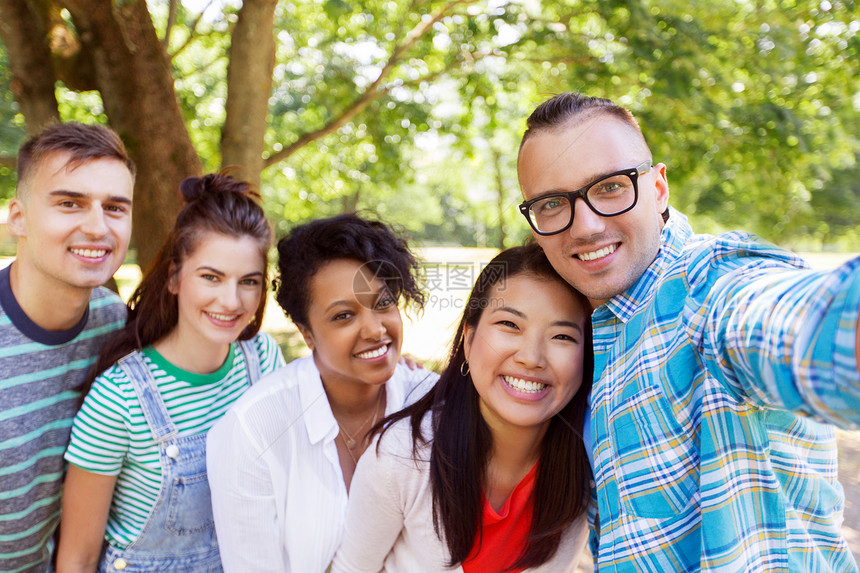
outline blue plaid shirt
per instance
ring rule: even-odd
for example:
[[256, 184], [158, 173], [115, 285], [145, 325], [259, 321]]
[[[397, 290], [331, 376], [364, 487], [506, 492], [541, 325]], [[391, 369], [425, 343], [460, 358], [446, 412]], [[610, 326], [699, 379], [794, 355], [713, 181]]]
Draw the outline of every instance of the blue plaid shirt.
[[845, 495], [837, 480], [836, 442], [832, 424], [855, 429], [860, 423], [860, 378], [853, 350], [860, 303], [860, 257], [829, 273], [807, 270], [803, 260], [747, 234], [694, 235], [684, 216], [672, 209], [657, 259], [634, 286], [593, 311], [595, 366], [591, 426], [599, 526], [597, 562], [600, 571], [661, 573], [686, 571], [735, 572], [857, 572], [857, 567], [840, 532]]

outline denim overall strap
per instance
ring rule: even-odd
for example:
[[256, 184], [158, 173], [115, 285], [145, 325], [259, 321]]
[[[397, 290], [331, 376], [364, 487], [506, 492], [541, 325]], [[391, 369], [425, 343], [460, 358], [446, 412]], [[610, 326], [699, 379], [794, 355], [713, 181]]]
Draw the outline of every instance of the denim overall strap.
[[107, 544], [98, 569], [99, 573], [159, 573], [167, 571], [181, 571], [185, 573], [220, 573], [222, 569], [214, 527], [206, 466], [206, 432], [177, 438], [177, 431], [169, 416], [151, 373], [140, 355], [133, 355], [120, 362], [122, 366], [129, 374], [149, 425], [158, 445], [161, 468], [161, 485], [155, 502], [139, 536], [125, 550]]
[[157, 386], [141, 353], [135, 350], [118, 361], [118, 365], [124, 372], [131, 383], [139, 399], [143, 414], [150, 428], [154, 439], [158, 444], [162, 444], [176, 435], [177, 429], [168, 416], [166, 407], [158, 390]]
[[253, 385], [261, 376], [261, 366], [259, 357], [253, 340], [244, 340], [238, 342], [244, 358], [247, 370], [247, 376], [249, 385]]

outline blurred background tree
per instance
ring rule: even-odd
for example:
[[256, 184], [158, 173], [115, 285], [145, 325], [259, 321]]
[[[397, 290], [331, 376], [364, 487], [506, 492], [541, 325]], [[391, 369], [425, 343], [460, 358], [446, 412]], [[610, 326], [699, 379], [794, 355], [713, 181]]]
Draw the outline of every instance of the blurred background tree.
[[500, 247], [520, 242], [528, 233], [514, 206], [520, 201], [515, 172], [516, 151], [528, 112], [552, 94], [569, 89], [609, 97], [630, 108], [639, 118], [656, 160], [668, 164], [673, 204], [690, 215], [699, 230], [747, 228], [792, 248], [860, 248], [860, 215], [858, 21], [855, 1], [799, 0], [788, 2], [718, 0], [700, 4], [670, 0], [459, 0], [293, 0], [246, 0], [241, 4], [182, 0], [0, 0], [0, 196], [14, 194], [14, 151], [27, 134], [56, 119], [108, 122], [125, 140], [138, 166], [134, 242], [142, 265], [149, 261], [179, 207], [176, 189], [183, 176], [229, 167], [260, 186], [281, 232], [298, 221], [367, 208], [407, 228], [418, 243]]

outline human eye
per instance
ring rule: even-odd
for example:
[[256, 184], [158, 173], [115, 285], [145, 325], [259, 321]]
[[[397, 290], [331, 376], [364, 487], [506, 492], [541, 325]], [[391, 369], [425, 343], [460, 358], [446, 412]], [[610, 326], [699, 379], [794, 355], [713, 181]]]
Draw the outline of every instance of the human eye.
[[125, 215], [130, 211], [126, 205], [118, 204], [113, 204], [111, 205], [106, 205], [104, 209], [110, 213], [118, 215]]
[[58, 202], [58, 206], [64, 209], [75, 209], [80, 206], [79, 202], [71, 199], [64, 199]]
[[354, 314], [350, 311], [342, 311], [335, 314], [330, 318], [332, 322], [344, 321], [350, 319]]
[[251, 278], [246, 278], [241, 280], [240, 283], [241, 284], [245, 286], [258, 286], [262, 283], [261, 282], [260, 280], [256, 278], [250, 277]]
[[624, 193], [630, 185], [629, 180], [624, 180], [617, 178], [611, 178], [599, 182], [593, 185], [589, 190], [589, 195], [592, 195], [600, 197], [610, 197]]
[[381, 295], [374, 306], [374, 310], [385, 310], [390, 308], [396, 306], [396, 299], [389, 293]]
[[210, 273], [202, 273], [199, 277], [205, 281], [211, 282], [215, 282], [218, 281], [218, 276]]
[[519, 329], [517, 324], [512, 321], [506, 319], [502, 319], [497, 321], [496, 324], [503, 327], [515, 330]]
[[543, 215], [548, 215], [565, 207], [568, 201], [561, 197], [551, 197], [539, 202], [535, 206], [538, 212]]
[[563, 333], [560, 333], [553, 336], [553, 340], [559, 340], [567, 342], [578, 343], [578, 338], [572, 335]]

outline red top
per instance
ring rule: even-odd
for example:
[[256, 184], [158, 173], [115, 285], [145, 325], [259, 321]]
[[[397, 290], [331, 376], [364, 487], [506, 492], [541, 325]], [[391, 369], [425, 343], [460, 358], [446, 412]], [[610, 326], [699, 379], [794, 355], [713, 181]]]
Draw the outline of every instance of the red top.
[[[534, 489], [537, 464], [536, 463], [515, 488], [497, 513], [484, 496], [483, 505], [482, 539], [477, 537], [471, 552], [462, 565], [464, 573], [476, 573], [501, 572], [514, 563], [522, 553], [532, 520], [533, 510], [532, 494]], [[519, 573], [525, 569], [519, 568], [510, 571]]]

